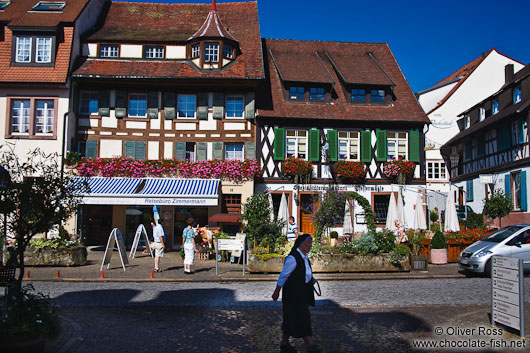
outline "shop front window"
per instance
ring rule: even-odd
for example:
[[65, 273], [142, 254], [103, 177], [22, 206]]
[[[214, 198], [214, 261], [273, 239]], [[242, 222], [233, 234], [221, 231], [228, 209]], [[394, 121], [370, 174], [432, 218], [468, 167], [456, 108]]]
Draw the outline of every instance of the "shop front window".
[[378, 195], [373, 195], [373, 205], [375, 216], [376, 223], [377, 222], [385, 222], [386, 220], [389, 202], [390, 200], [390, 194], [380, 194]]

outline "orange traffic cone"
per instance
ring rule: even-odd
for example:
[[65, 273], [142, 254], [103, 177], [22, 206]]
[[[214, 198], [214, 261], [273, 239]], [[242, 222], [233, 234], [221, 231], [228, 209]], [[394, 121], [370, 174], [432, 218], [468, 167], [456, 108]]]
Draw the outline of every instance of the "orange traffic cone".
[[154, 279], [154, 271], [155, 273], [154, 269], [151, 274], [150, 279]]
[[60, 275], [60, 271], [57, 271], [57, 274], [56, 279], [60, 279], [61, 278]]
[[27, 277], [26, 275], [25, 279], [30, 279], [30, 271], [28, 270]]
[[102, 270], [102, 274], [101, 274], [100, 278], [103, 279], [105, 278], [104, 274], [104, 270]]

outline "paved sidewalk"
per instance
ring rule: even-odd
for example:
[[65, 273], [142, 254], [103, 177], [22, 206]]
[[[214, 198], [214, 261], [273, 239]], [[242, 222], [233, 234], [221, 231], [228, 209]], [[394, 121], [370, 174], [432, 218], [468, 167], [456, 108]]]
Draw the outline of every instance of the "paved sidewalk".
[[[183, 270], [183, 261], [177, 252], [168, 252], [161, 260], [162, 273], [155, 273], [153, 280], [151, 278], [153, 267], [153, 259], [149, 256], [138, 252], [136, 258], [129, 260], [130, 265], [124, 272], [117, 250], [113, 253], [109, 269], [104, 265], [104, 280], [100, 271], [104, 251], [88, 251], [88, 265], [76, 267], [27, 267], [24, 276], [30, 275], [31, 280], [86, 281], [171, 281], [178, 282], [197, 281], [201, 282], [272, 281], [277, 279], [278, 274], [251, 274], [247, 271], [243, 276], [243, 266], [239, 264], [231, 264], [227, 262], [219, 262], [218, 277], [216, 273], [216, 265], [215, 260], [201, 261], [195, 261], [193, 268], [194, 273], [190, 275], [185, 274]], [[441, 278], [466, 278], [465, 274], [461, 272], [456, 264], [438, 265], [429, 265], [427, 271], [368, 273], [318, 273], [319, 280], [366, 280], [389, 279], [418, 279]], [[56, 279], [58, 273], [60, 278]]]

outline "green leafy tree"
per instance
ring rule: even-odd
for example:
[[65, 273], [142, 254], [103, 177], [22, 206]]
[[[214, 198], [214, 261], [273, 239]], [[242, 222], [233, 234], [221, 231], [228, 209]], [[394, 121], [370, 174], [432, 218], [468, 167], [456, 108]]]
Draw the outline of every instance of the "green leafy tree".
[[260, 246], [269, 247], [270, 251], [274, 252], [275, 248], [279, 245], [277, 240], [282, 236], [282, 230], [286, 223], [285, 221], [271, 219], [271, 207], [268, 200], [268, 193], [257, 193], [248, 198], [246, 202], [243, 206], [243, 213], [241, 218], [244, 222], [243, 231], [247, 234], [248, 240], [252, 243], [256, 242]]
[[0, 165], [4, 168], [6, 173], [0, 189], [0, 213], [7, 215], [4, 230], [15, 237], [15, 255], [12, 261], [19, 266], [17, 285], [20, 292], [24, 271], [24, 253], [30, 241], [35, 235], [48, 232], [52, 227], [65, 221], [74, 213], [80, 201], [80, 194], [87, 191], [87, 185], [82, 183], [70, 183], [70, 172], [62, 173], [60, 166], [60, 157], [56, 154], [46, 154], [38, 148], [29, 152], [25, 158], [20, 158], [10, 146], [0, 146]]
[[511, 200], [501, 189], [496, 189], [493, 193], [489, 198], [484, 199], [484, 203], [483, 214], [488, 217], [494, 219], [499, 218], [500, 223], [502, 218], [506, 216], [512, 211], [513, 207]]

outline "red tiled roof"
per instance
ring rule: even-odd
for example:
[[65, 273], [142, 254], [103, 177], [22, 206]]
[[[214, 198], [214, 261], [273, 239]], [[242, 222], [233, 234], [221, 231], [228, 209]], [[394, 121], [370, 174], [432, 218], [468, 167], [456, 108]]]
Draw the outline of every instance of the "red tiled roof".
[[318, 53], [305, 51], [299, 52], [288, 50], [276, 50], [270, 53], [280, 75], [284, 81], [296, 81], [320, 83], [332, 83], [334, 80], [324, 65]]
[[66, 3], [61, 12], [55, 12], [41, 11], [43, 12], [31, 11], [33, 6], [37, 4], [40, 0], [11, 0], [11, 3], [0, 14], [0, 22], [6, 22], [11, 27], [56, 27], [61, 23], [73, 23], [90, 0], [59, 0]]
[[[205, 72], [199, 71], [186, 62], [162, 61], [143, 62], [131, 60], [95, 60], [89, 59], [85, 62], [74, 72], [74, 76], [81, 77], [132, 77], [157, 78], [163, 75], [167, 78], [258, 78], [264, 77], [261, 50], [261, 42], [256, 1], [246, 2], [224, 3], [217, 5], [219, 16], [231, 35], [238, 40], [241, 52], [237, 57], [234, 63], [221, 71], [214, 70]], [[116, 2], [111, 5], [102, 28], [88, 37], [87, 42], [136, 42], [151, 43], [158, 42], [182, 44], [201, 27], [209, 12], [210, 4], [165, 4]]]
[[[325, 42], [309, 41], [263, 39], [264, 51], [266, 55], [265, 59], [268, 65], [267, 80], [259, 87], [258, 96], [270, 98], [257, 100], [258, 117], [265, 117], [348, 120], [363, 121], [390, 121], [399, 122], [430, 123], [415, 97], [392, 53], [387, 44], [369, 43]], [[282, 83], [271, 58], [268, 54], [269, 49], [274, 53], [281, 51], [291, 51], [299, 53], [319, 53], [325, 66], [335, 82], [333, 87], [337, 97], [332, 104], [304, 104], [287, 102], [284, 98]], [[341, 81], [334, 69], [326, 54], [333, 58], [344, 57], [349, 58], [349, 65], [341, 67], [342, 73], [345, 77], [354, 77], [358, 70], [353, 68], [359, 65], [358, 58], [364, 58], [369, 51], [395, 84], [394, 91], [396, 98], [391, 105], [353, 105], [348, 103]], [[376, 74], [373, 84], [378, 84], [381, 77]], [[290, 66], [295, 67], [298, 62], [293, 62]], [[365, 76], [364, 81], [371, 81]], [[293, 73], [297, 72], [296, 68]]]
[[370, 56], [363, 52], [363, 55], [354, 57], [343, 55], [339, 53], [334, 53], [328, 56], [330, 57], [332, 63], [340, 73], [345, 82], [353, 84], [371, 84], [392, 85], [393, 83], [384, 72]]
[[70, 56], [73, 38], [73, 27], [63, 27], [64, 33], [64, 40], [58, 43], [58, 48], [54, 66], [50, 67], [21, 67], [11, 66], [11, 57], [12, 31], [6, 27], [5, 31], [5, 39], [0, 42], [0, 82], [44, 83], [66, 83], [70, 61]]

